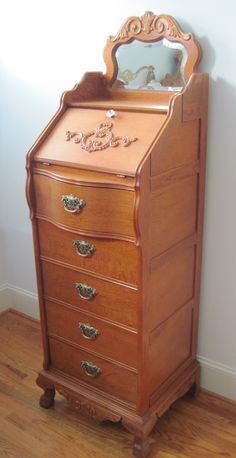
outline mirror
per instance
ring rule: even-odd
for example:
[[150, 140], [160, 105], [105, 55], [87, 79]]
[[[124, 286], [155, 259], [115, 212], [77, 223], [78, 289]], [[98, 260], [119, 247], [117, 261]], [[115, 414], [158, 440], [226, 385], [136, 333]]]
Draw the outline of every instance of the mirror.
[[181, 91], [185, 83], [184, 71], [187, 58], [187, 53], [185, 47], [180, 43], [174, 42], [164, 39], [154, 42], [142, 42], [138, 40], [134, 40], [130, 43], [120, 45], [116, 52], [116, 57], [118, 69], [117, 78], [112, 87], [118, 89], [138, 90], [142, 89], [147, 90], [162, 90]]

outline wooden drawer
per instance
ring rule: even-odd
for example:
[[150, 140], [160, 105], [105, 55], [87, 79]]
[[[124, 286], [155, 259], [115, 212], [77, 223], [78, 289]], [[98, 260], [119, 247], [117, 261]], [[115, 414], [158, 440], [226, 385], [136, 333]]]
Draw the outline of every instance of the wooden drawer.
[[[42, 261], [42, 268], [44, 293], [47, 298], [53, 298], [71, 305], [78, 306], [79, 308], [116, 322], [122, 323], [135, 328], [137, 327], [137, 309], [138, 293], [136, 289], [131, 287], [121, 286], [113, 282], [99, 279], [94, 276], [86, 275], [80, 272], [57, 265], [46, 261]], [[88, 300], [81, 298], [75, 285], [81, 283], [96, 289], [96, 294], [94, 298]]]
[[[135, 403], [137, 396], [137, 374], [133, 371], [107, 361], [98, 357], [92, 356], [88, 353], [54, 339], [50, 338], [49, 340], [51, 363], [52, 367], [63, 372], [104, 391], [105, 392], [129, 402]], [[101, 370], [101, 373], [97, 376], [87, 375], [85, 370], [81, 366], [81, 361], [91, 363]]]
[[[40, 251], [41, 255], [50, 258], [61, 261], [79, 268], [94, 272], [132, 284], [137, 286], [138, 256], [138, 249], [132, 242], [120, 241], [109, 239], [93, 238], [86, 236], [81, 236], [75, 233], [61, 229], [52, 224], [42, 220], [38, 220], [40, 247]], [[83, 256], [79, 254], [79, 250], [83, 254], [83, 245], [80, 247], [77, 243], [77, 249], [73, 241], [81, 242], [82, 241], [87, 242], [91, 248], [91, 255], [88, 248], [87, 256]]]
[[116, 360], [133, 367], [137, 367], [137, 334], [119, 326], [111, 325], [104, 321], [95, 318], [74, 310], [68, 307], [63, 306], [47, 300], [46, 305], [47, 323], [48, 335], [61, 337], [79, 345], [86, 350], [98, 353], [105, 356]]
[[[133, 237], [135, 234], [134, 230], [133, 215], [135, 192], [131, 191], [98, 187], [76, 185], [57, 180], [46, 176], [34, 174], [34, 181], [36, 201], [36, 212], [37, 216], [42, 217], [62, 225], [82, 231], [87, 231], [91, 233], [113, 234], [115, 235], [120, 234]], [[72, 213], [65, 210], [62, 200], [62, 196], [69, 196], [72, 195], [84, 200], [86, 204], [80, 212]]]

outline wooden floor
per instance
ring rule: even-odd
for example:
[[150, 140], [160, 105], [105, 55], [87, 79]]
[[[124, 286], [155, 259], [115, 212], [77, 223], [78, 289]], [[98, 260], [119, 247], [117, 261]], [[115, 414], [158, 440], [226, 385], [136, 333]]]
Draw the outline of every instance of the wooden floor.
[[[39, 324], [12, 311], [8, 311], [0, 315], [0, 457], [32, 458], [36, 457], [45, 458], [93, 458], [127, 458], [132, 457], [132, 436], [123, 429], [120, 424], [105, 423], [100, 425], [84, 418], [69, 407], [64, 399], [57, 394], [54, 408], [46, 410], [39, 407], [38, 402], [41, 391], [35, 384], [36, 375], [42, 364], [42, 351], [41, 346]], [[150, 437], [150, 441], [153, 445], [150, 458], [198, 458], [229, 457], [236, 458], [236, 405], [208, 394], [202, 392], [196, 400], [191, 400], [186, 398], [176, 402], [172, 407], [159, 421]]]

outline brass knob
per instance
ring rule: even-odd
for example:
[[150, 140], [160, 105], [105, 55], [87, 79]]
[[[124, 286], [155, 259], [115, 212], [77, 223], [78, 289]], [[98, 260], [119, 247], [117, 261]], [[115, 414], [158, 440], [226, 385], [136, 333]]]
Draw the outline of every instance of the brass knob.
[[81, 199], [71, 194], [69, 195], [65, 195], [61, 196], [61, 200], [64, 206], [64, 210], [69, 212], [72, 213], [79, 213], [83, 208], [86, 204], [86, 201], [83, 199]]
[[76, 282], [75, 287], [78, 292], [79, 296], [83, 299], [88, 300], [92, 300], [97, 294], [97, 290], [94, 288], [86, 284], [81, 283], [77, 283]]
[[82, 335], [85, 339], [91, 340], [95, 340], [100, 334], [100, 332], [89, 324], [79, 322], [79, 328]]
[[82, 360], [80, 364], [86, 375], [92, 377], [96, 377], [100, 374], [102, 373], [102, 369], [98, 367], [92, 363], [91, 362]]
[[96, 251], [96, 247], [93, 245], [83, 240], [73, 240], [72, 243], [76, 250], [77, 254], [83, 257], [90, 257]]

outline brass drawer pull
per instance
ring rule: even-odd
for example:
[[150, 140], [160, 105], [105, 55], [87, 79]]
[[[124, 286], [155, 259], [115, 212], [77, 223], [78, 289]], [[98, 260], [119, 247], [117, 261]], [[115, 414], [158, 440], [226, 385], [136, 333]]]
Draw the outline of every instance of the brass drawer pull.
[[91, 362], [82, 360], [81, 362], [81, 366], [83, 370], [84, 369], [86, 375], [92, 377], [96, 377], [100, 374], [102, 373], [102, 369], [98, 367], [92, 363]]
[[94, 288], [86, 284], [80, 283], [76, 283], [75, 285], [76, 289], [78, 292], [79, 296], [83, 299], [87, 300], [91, 300], [96, 296], [97, 292], [98, 291]]
[[95, 340], [100, 334], [100, 332], [89, 324], [79, 322], [79, 328], [82, 335], [85, 339], [91, 340]]
[[83, 240], [73, 240], [73, 242], [72, 243], [76, 250], [77, 254], [83, 257], [90, 257], [96, 251], [96, 247], [93, 245]]
[[71, 194], [69, 195], [65, 195], [61, 196], [61, 201], [62, 201], [64, 206], [64, 210], [69, 212], [72, 213], [79, 213], [83, 208], [86, 204], [86, 201], [83, 199], [81, 199]]

